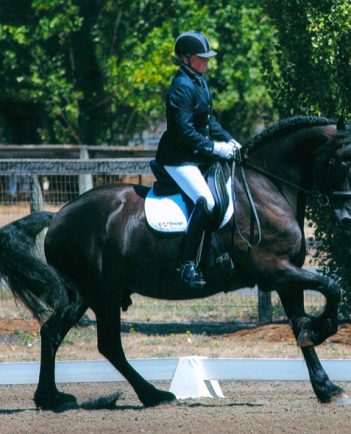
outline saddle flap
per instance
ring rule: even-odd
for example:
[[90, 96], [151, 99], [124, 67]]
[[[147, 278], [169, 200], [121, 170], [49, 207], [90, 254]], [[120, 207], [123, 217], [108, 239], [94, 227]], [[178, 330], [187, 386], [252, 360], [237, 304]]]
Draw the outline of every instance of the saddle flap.
[[[230, 198], [228, 192], [228, 188], [226, 184], [226, 180], [223, 169], [222, 164], [218, 161], [217, 161], [211, 165], [206, 174], [206, 180], [209, 187], [214, 198], [215, 202], [215, 206], [213, 212], [213, 216], [214, 224], [217, 228], [223, 220], [227, 210], [230, 203]], [[229, 169], [226, 163], [224, 167], [227, 172], [227, 178], [229, 178]]]

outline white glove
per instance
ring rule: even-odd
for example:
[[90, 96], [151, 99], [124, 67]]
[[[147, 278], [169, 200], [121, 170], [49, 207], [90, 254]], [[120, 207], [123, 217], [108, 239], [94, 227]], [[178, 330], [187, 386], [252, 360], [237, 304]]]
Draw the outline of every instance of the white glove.
[[234, 149], [234, 153], [242, 148], [242, 145], [234, 139], [232, 139], [228, 142], [231, 143], [233, 145]]
[[234, 156], [235, 151], [233, 143], [229, 142], [218, 142], [214, 141], [213, 155], [217, 155], [221, 158], [226, 159], [230, 159]]

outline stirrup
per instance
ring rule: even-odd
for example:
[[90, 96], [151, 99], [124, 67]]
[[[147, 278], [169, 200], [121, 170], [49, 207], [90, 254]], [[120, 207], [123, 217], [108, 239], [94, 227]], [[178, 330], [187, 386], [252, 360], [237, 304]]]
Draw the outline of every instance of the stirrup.
[[191, 288], [202, 288], [206, 285], [206, 281], [204, 280], [201, 272], [197, 270], [196, 269], [195, 263], [192, 261], [188, 261], [183, 264], [177, 269], [178, 279], [183, 281], [184, 282]]
[[216, 258], [215, 263], [217, 267], [221, 269], [224, 273], [230, 274], [234, 271], [235, 267], [234, 263], [228, 252], [226, 252]]

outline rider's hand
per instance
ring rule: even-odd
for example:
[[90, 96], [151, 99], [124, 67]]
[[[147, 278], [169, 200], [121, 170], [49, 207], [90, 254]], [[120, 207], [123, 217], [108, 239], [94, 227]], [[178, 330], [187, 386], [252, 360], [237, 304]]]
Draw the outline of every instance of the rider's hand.
[[233, 145], [234, 149], [234, 153], [242, 148], [242, 145], [233, 138], [234, 139], [232, 139], [228, 142], [231, 143]]
[[235, 152], [233, 144], [230, 142], [218, 142], [214, 142], [213, 154], [219, 156], [220, 158], [227, 159], [231, 159], [234, 155]]

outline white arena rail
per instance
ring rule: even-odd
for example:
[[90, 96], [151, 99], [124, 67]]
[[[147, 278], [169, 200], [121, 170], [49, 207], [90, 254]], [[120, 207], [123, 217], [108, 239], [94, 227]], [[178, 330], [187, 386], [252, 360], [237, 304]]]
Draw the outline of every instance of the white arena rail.
[[[304, 359], [210, 359], [194, 356], [177, 359], [134, 359], [129, 361], [135, 369], [148, 380], [171, 380], [181, 359], [200, 359], [205, 380], [251, 380], [264, 381], [285, 380], [289, 381], [309, 379]], [[117, 372], [109, 362], [102, 360], [95, 361], [66, 361], [56, 362], [56, 378], [58, 383], [83, 382], [97, 382], [124, 381], [124, 377]], [[25, 363], [0, 363], [0, 384], [34, 384], [38, 382], [39, 364], [35, 362]], [[351, 381], [351, 359], [325, 359], [320, 361], [332, 381]]]
[[[308, 374], [305, 362], [301, 359], [210, 359], [198, 356], [190, 356], [177, 359], [138, 359], [130, 360], [133, 367], [148, 380], [154, 380], [171, 381], [170, 391], [174, 393], [178, 399], [208, 397], [224, 398], [224, 396], [218, 381], [231, 380], [281, 381], [308, 380]], [[124, 377], [118, 373], [110, 363], [103, 360], [97, 361], [64, 361], [56, 363], [56, 378], [58, 383], [85, 382], [100, 382], [123, 381]], [[0, 363], [0, 385], [37, 384], [40, 364], [34, 363]], [[332, 381], [351, 381], [351, 360], [320, 360]]]

